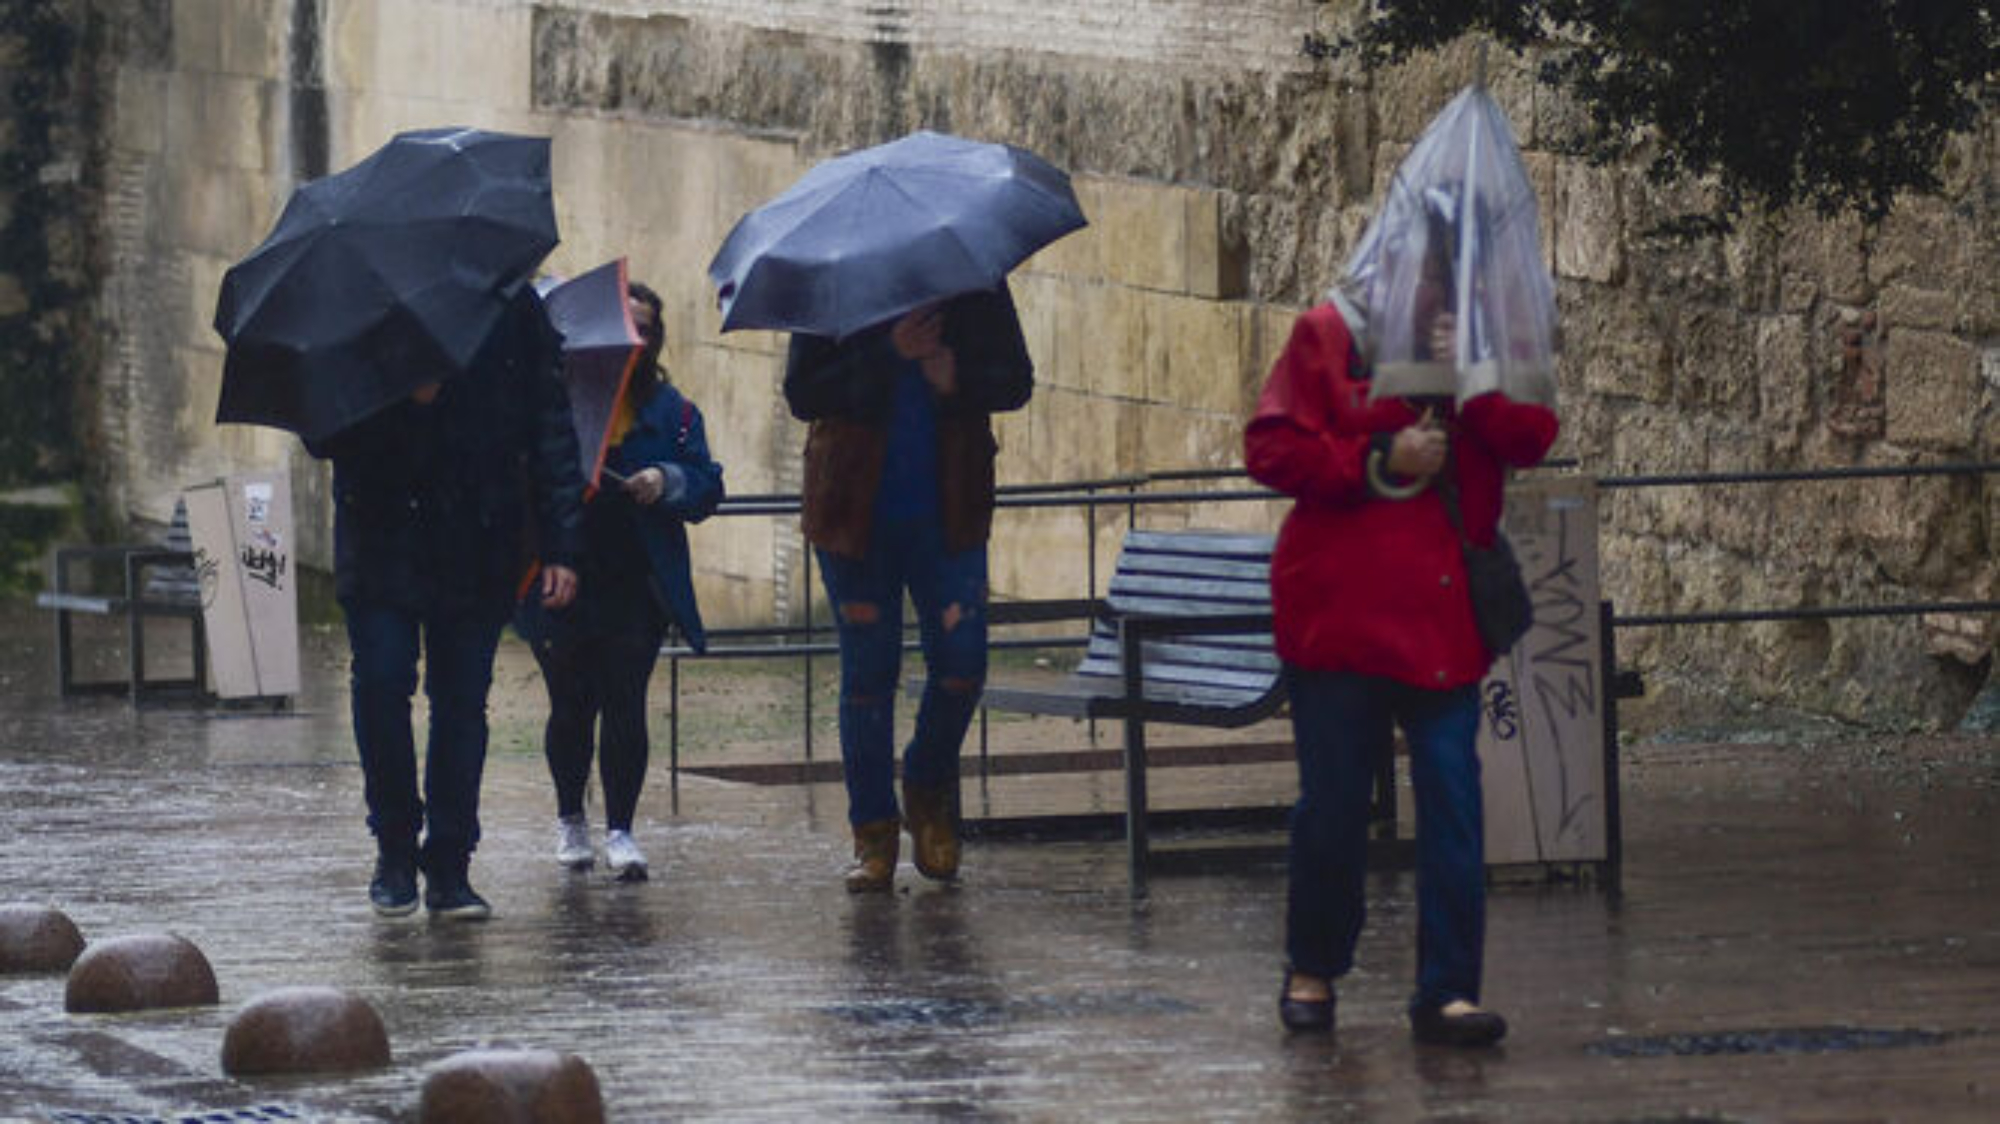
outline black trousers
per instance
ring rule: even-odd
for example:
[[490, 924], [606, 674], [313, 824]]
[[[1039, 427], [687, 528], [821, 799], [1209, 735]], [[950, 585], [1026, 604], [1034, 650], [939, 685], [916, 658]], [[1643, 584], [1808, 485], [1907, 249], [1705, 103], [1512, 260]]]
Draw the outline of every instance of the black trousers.
[[532, 645], [550, 696], [550, 713], [545, 732], [545, 755], [556, 790], [559, 816], [581, 815], [593, 757], [598, 757], [608, 829], [630, 830], [648, 766], [647, 689], [665, 631], [649, 623], [607, 635], [567, 638]]

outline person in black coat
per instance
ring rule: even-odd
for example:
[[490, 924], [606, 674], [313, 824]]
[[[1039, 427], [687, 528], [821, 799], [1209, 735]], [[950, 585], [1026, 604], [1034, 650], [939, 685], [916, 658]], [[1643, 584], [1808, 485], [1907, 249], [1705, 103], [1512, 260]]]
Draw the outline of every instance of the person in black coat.
[[[574, 598], [582, 529], [582, 481], [566, 392], [559, 378], [560, 340], [533, 288], [524, 284], [468, 371], [434, 384], [324, 440], [306, 443], [309, 453], [334, 461], [336, 595], [343, 609], [352, 653], [351, 704], [370, 826], [379, 849], [369, 896], [377, 914], [400, 917], [416, 910], [418, 871], [424, 876], [424, 905], [435, 916], [484, 920], [491, 908], [468, 882], [469, 859], [479, 840], [478, 800], [487, 740], [486, 705], [496, 647], [523, 580], [532, 534], [542, 562], [536, 594], [553, 608]], [[421, 651], [431, 717], [420, 796], [411, 708]]]
[[516, 629], [531, 644], [551, 699], [544, 749], [557, 797], [557, 862], [573, 870], [587, 870], [595, 863], [583, 801], [594, 755], [598, 758], [606, 817], [604, 856], [613, 875], [621, 881], [645, 880], [649, 867], [631, 832], [649, 756], [646, 710], [648, 683], [669, 625], [675, 625], [693, 649], [706, 650], [705, 635], [692, 584], [687, 525], [707, 519], [724, 496], [723, 471], [710, 455], [702, 413], [663, 376], [659, 360], [664, 344], [660, 298], [644, 285], [632, 284], [631, 311], [645, 345], [627, 391], [628, 414], [614, 423], [603, 483], [585, 504], [581, 591], [568, 608], [550, 608], [537, 596], [526, 597], [516, 617]]

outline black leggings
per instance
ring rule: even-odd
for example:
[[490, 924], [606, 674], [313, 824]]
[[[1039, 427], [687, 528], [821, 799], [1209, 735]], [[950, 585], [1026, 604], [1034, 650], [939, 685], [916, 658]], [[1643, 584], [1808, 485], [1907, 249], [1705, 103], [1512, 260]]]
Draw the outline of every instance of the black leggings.
[[593, 753], [593, 737], [601, 714], [600, 764], [607, 828], [630, 831], [648, 764], [649, 750], [646, 722], [647, 687], [665, 633], [653, 629], [533, 646], [548, 689], [551, 709], [545, 732], [545, 754], [556, 790], [559, 816], [581, 815]]

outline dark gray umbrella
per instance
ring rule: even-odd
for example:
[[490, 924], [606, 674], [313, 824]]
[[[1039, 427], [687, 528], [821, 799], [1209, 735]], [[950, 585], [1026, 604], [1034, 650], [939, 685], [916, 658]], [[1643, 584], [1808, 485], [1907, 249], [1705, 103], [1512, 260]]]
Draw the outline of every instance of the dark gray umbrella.
[[841, 337], [943, 298], [996, 287], [1017, 264], [1050, 242], [1087, 224], [1065, 173], [1026, 150], [923, 131], [886, 144], [846, 154], [818, 165], [780, 196], [740, 219], [708, 268], [724, 315], [722, 329], [765, 328]]
[[581, 471], [586, 482], [596, 487], [611, 440], [611, 428], [644, 345], [630, 312], [627, 261], [621, 257], [552, 287], [544, 296], [549, 317], [563, 336], [563, 371], [581, 458]]
[[546, 139], [458, 128], [405, 132], [352, 168], [303, 186], [294, 193], [269, 237], [223, 278], [213, 325], [228, 345], [216, 421], [271, 425], [314, 438], [327, 436], [407, 395], [413, 388], [465, 371], [533, 267], [557, 244]]

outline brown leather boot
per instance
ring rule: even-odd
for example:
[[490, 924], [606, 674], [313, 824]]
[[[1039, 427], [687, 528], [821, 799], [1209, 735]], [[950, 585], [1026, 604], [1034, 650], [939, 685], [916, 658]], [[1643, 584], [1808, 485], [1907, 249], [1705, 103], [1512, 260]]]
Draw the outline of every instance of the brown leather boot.
[[893, 876], [898, 860], [901, 825], [897, 819], [886, 819], [853, 826], [855, 861], [845, 875], [847, 890], [858, 893], [892, 890]]
[[904, 815], [913, 841], [914, 862], [920, 874], [933, 880], [948, 881], [957, 877], [960, 860], [960, 847], [952, 810], [951, 789], [947, 786], [917, 786], [905, 782], [902, 789]]

